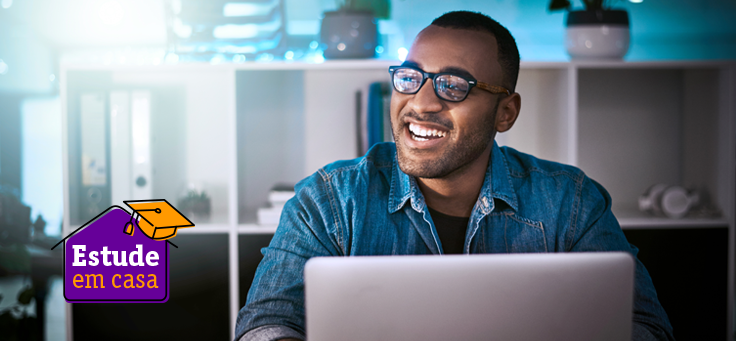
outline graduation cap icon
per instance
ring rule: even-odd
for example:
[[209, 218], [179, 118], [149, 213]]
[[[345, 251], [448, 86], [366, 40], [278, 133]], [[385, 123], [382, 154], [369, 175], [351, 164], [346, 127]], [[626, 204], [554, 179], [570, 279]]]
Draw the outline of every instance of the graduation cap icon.
[[[193, 227], [195, 225], [165, 199], [156, 199], [154, 200], [132, 200], [123, 202], [134, 211], [129, 222], [125, 223], [124, 232], [129, 235], [133, 235], [136, 226], [135, 221], [142, 232], [151, 239], [158, 240], [166, 240], [175, 237], [178, 229], [181, 228]], [[141, 220], [136, 220], [138, 216]]]

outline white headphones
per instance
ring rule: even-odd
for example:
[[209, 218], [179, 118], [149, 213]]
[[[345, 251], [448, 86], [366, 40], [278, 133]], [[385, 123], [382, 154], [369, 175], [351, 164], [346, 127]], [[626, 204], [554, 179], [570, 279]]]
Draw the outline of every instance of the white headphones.
[[672, 218], [681, 218], [687, 214], [691, 208], [699, 203], [700, 197], [697, 192], [688, 192], [685, 188], [678, 186], [672, 186], [664, 184], [657, 184], [652, 186], [643, 194], [639, 198], [639, 209], [657, 215], [663, 215]]

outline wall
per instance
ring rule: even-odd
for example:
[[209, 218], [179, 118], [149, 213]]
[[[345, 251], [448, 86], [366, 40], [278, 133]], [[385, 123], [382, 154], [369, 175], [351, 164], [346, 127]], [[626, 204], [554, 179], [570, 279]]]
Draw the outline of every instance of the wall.
[[16, 189], [21, 190], [21, 107], [22, 98], [17, 95], [8, 95], [0, 93], [0, 185], [4, 185]]
[[[731, 0], [675, 0], [663, 1], [645, 0], [638, 4], [622, 1], [613, 1], [615, 6], [629, 10], [631, 24], [632, 42], [627, 60], [676, 59], [715, 59], [736, 58], [736, 6], [736, 2]], [[559, 61], [568, 59], [564, 46], [564, 12], [547, 12], [548, 0], [392, 0], [391, 20], [380, 22], [383, 33], [399, 35], [404, 44], [408, 48], [417, 33], [435, 18], [448, 11], [459, 10], [479, 11], [491, 16], [507, 27], [517, 40], [522, 60], [533, 61]], [[295, 22], [304, 34], [316, 34], [320, 12], [314, 9], [334, 10], [338, 1], [326, 0], [285, 0], [287, 5], [287, 16], [291, 23]], [[387, 57], [396, 58], [396, 45], [387, 50]], [[582, 6], [580, 0], [573, 0], [574, 7]], [[291, 29], [290, 33], [299, 33], [298, 29]]]
[[60, 97], [48, 97], [28, 98], [21, 104], [22, 173], [21, 177], [22, 185], [22, 199], [24, 203], [32, 208], [31, 218], [33, 222], [38, 215], [42, 215], [47, 224], [45, 230], [46, 235], [61, 236], [61, 227], [63, 208], [62, 167], [62, 121]]
[[[0, 15], [0, 58], [3, 62], [0, 66], [0, 93], [27, 94], [33, 94], [48, 93], [57, 89], [58, 77], [55, 70], [55, 55], [48, 42], [31, 27], [7, 17]], [[0, 9], [2, 15], [5, 10]]]

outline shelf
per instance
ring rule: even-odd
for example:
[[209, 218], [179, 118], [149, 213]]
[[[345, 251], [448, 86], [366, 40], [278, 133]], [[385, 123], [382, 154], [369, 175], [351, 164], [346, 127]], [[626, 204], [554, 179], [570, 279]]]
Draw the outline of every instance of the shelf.
[[704, 69], [728, 67], [736, 67], [736, 61], [732, 60], [682, 60], [660, 61], [635, 61], [613, 60], [576, 60], [568, 62], [538, 62], [534, 61], [530, 62], [521, 61], [520, 65], [520, 69], [614, 69]]
[[[219, 71], [260, 70], [268, 71], [283, 70], [351, 70], [378, 69], [386, 69], [390, 66], [402, 64], [399, 60], [376, 59], [350, 59], [348, 60], [329, 60], [322, 63], [311, 63], [298, 61], [290, 62], [281, 61], [265, 62], [228, 63], [214, 64], [206, 62], [192, 62], [172, 64], [147, 65], [125, 64], [113, 64], [109, 65], [99, 64], [86, 64], [66, 63], [61, 65], [62, 70], [93, 70], [116, 71], [146, 71], [150, 70], [161, 71], [211, 71], [215, 72]], [[558, 63], [563, 66], [566, 63]]]
[[231, 226], [222, 224], [198, 224], [193, 227], [178, 229], [176, 234], [198, 234], [219, 233], [229, 233], [231, 230]]
[[724, 219], [718, 218], [714, 219], [700, 218], [685, 218], [675, 219], [660, 217], [644, 217], [642, 218], [622, 218], [618, 219], [620, 225], [622, 229], [669, 229], [692, 228], [728, 228], [728, 222]]
[[729, 226], [728, 221], [722, 217], [694, 217], [672, 218], [657, 216], [644, 212], [628, 208], [630, 209], [614, 209], [614, 214], [618, 220], [622, 229], [650, 229], [691, 228], [715, 228], [720, 227], [725, 228]]
[[[147, 65], [125, 64], [89, 64], [63, 63], [60, 67], [64, 70], [94, 70], [117, 71], [165, 70], [190, 71], [218, 71], [259, 70], [269, 71], [282, 70], [345, 70], [386, 69], [390, 66], [402, 64], [400, 60], [378, 59], [348, 59], [344, 60], [330, 60], [320, 63], [314, 63], [299, 61], [290, 62], [284, 61], [231, 63], [212, 64], [208, 62], [191, 62], [172, 64]], [[565, 62], [521, 61], [520, 69], [618, 69], [622, 68], [675, 69], [709, 68], [732, 67], [736, 66], [736, 61], [730, 60], [682, 60], [660, 61], [629, 61], [619, 60], [577, 61]]]
[[249, 63], [231, 64], [235, 70], [347, 70], [376, 69], [388, 69], [388, 67], [401, 64], [401, 61], [396, 60], [376, 59], [354, 59], [350, 60], [331, 60], [320, 63], [294, 62], [286, 62], [280, 61], [276, 62], [262, 63], [255, 62]]
[[568, 64], [579, 69], [618, 69], [622, 68], [631, 69], [641, 68], [652, 69], [672, 69], [717, 68], [731, 66], [736, 66], [736, 62], [732, 60], [683, 60], [661, 61], [626, 61], [618, 60], [608, 61], [603, 60], [599, 61], [573, 61]]
[[239, 224], [238, 227], [238, 234], [270, 234], [275, 233], [276, 229], [277, 229], [277, 225], [267, 225], [245, 224]]

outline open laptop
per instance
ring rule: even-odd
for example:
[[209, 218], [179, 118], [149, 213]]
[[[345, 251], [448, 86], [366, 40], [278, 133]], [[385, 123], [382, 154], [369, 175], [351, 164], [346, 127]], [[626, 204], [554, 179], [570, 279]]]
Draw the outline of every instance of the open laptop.
[[613, 253], [499, 254], [493, 255], [331, 257], [310, 259], [305, 266], [305, 292], [307, 341], [347, 340], [631, 340], [634, 263], [630, 254], [621, 252]]

